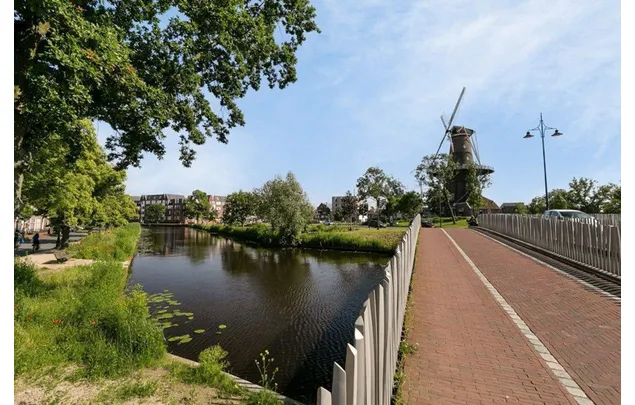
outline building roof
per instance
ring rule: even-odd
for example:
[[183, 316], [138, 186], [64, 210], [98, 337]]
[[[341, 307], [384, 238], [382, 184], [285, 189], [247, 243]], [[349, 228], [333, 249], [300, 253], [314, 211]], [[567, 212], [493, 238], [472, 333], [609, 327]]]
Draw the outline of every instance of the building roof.
[[149, 195], [143, 195], [139, 198], [142, 200], [146, 200], [151, 198], [158, 199], [182, 199], [186, 197], [184, 195], [176, 194], [151, 194]]
[[139, 196], [130, 196], [131, 199], [135, 202], [136, 202], [140, 201], [141, 197]]
[[481, 197], [484, 201], [483, 207], [481, 208], [488, 209], [500, 209], [500, 207], [492, 200], [485, 197]]
[[507, 202], [509, 203], [504, 203], [499, 207], [507, 207], [511, 206], [515, 207], [519, 204], [525, 205], [521, 202]]

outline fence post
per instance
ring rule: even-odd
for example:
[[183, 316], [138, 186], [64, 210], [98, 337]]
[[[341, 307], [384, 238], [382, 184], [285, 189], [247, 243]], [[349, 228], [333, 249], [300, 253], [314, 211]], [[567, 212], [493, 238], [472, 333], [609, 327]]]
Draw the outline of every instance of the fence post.
[[318, 390], [317, 397], [317, 405], [332, 405], [331, 395], [330, 391], [329, 393], [326, 389], [320, 387]]
[[[357, 391], [358, 375], [357, 360], [358, 354], [356, 349], [351, 345], [347, 343], [346, 359], [345, 363], [346, 377], [346, 405], [357, 405]], [[360, 332], [355, 330], [356, 334]]]
[[332, 388], [332, 405], [347, 405], [346, 384], [346, 373], [342, 367], [338, 364], [334, 363], [333, 379]]

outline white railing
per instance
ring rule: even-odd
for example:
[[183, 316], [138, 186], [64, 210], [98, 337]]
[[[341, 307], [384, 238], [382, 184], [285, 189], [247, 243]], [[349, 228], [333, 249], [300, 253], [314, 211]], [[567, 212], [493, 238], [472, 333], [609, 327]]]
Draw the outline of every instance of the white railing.
[[422, 219], [417, 215], [408, 228], [396, 252], [385, 269], [385, 278], [367, 298], [355, 323], [354, 334], [354, 345], [348, 344], [346, 350], [346, 357], [344, 367], [334, 363], [332, 388], [330, 392], [323, 388], [319, 388], [317, 394], [317, 405], [390, 405], [392, 395], [394, 376], [397, 364], [397, 359], [414, 261], [414, 254]]
[[481, 214], [478, 218], [479, 227], [489, 229], [541, 248], [569, 259], [603, 271], [621, 278], [621, 234], [619, 226], [605, 225], [601, 223], [586, 223], [574, 220], [561, 220], [554, 218], [512, 214]]

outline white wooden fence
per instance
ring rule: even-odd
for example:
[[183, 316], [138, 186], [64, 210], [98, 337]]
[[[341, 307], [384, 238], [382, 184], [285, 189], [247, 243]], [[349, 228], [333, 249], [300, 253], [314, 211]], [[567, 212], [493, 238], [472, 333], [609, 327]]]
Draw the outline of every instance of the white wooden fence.
[[590, 214], [595, 218], [603, 225], [607, 225], [620, 227], [621, 229], [621, 214]]
[[512, 214], [483, 214], [478, 217], [479, 227], [489, 229], [539, 247], [567, 258], [621, 278], [621, 234], [619, 226], [605, 225], [601, 223], [588, 223], [572, 220], [561, 220], [554, 218]]
[[414, 254], [421, 225], [421, 218], [418, 214], [408, 228], [396, 252], [385, 269], [385, 278], [368, 297], [356, 321], [354, 331], [354, 345], [347, 344], [345, 365], [334, 364], [332, 388], [330, 392], [323, 388], [319, 388], [317, 394], [317, 405], [390, 405], [399, 346], [401, 338], [408, 293], [414, 262]]

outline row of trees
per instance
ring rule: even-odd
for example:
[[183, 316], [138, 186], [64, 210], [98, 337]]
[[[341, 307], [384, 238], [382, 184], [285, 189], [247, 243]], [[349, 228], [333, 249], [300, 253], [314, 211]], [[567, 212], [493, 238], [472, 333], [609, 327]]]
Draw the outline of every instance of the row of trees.
[[[549, 197], [550, 209], [576, 209], [590, 214], [603, 213], [621, 213], [621, 186], [613, 183], [603, 185], [599, 185], [596, 180], [589, 178], [582, 177], [580, 178], [574, 178], [569, 184], [569, 189], [554, 189], [549, 192]], [[517, 207], [517, 213], [542, 214], [546, 209], [546, 203], [544, 195], [534, 197], [526, 207], [522, 205]]]
[[136, 218], [136, 205], [129, 196], [125, 194], [125, 186], [126, 172], [117, 170], [107, 161], [107, 157], [97, 140], [93, 125], [90, 121], [84, 120], [80, 122], [82, 130], [82, 148], [74, 153], [61, 136], [55, 133], [48, 135], [47, 146], [38, 150], [33, 159], [38, 163], [33, 165], [21, 183], [21, 201], [16, 212], [18, 218], [25, 219], [35, 214], [48, 217], [52, 226], [58, 233], [57, 247], [66, 246], [70, 233], [70, 228], [74, 226], [105, 227], [125, 225], [130, 219]]
[[412, 191], [406, 192], [402, 183], [394, 177], [387, 174], [381, 169], [377, 167], [370, 167], [357, 181], [357, 188], [355, 196], [349, 189], [345, 195], [340, 206], [332, 212], [326, 203], [320, 204], [317, 209], [320, 214], [331, 218], [337, 221], [344, 220], [356, 221], [359, 215], [367, 215], [369, 211], [368, 199], [372, 201], [375, 207], [375, 212], [380, 219], [384, 220], [401, 217], [410, 219], [423, 209], [423, 201], [419, 193]]

